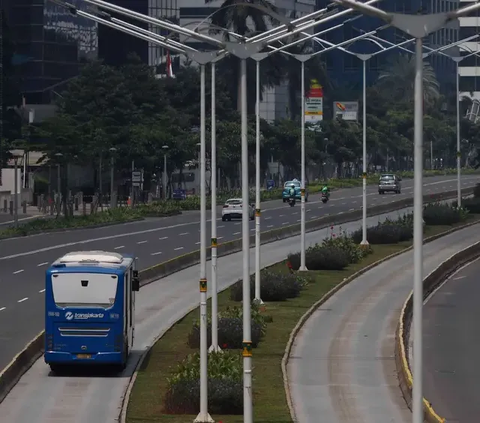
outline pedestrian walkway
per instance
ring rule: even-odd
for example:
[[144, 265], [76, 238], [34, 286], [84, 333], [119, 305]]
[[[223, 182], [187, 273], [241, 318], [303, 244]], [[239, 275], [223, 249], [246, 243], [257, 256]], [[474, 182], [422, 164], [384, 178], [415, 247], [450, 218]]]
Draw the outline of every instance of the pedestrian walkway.
[[[400, 392], [396, 370], [394, 350], [395, 333], [401, 308], [412, 288], [413, 274], [413, 252], [407, 252], [375, 268], [361, 276], [334, 295], [311, 316], [295, 340], [287, 370], [289, 383], [296, 420], [300, 423], [406, 423], [411, 421], [411, 414]], [[478, 241], [478, 233], [468, 228], [424, 245], [424, 275], [429, 273], [454, 253]]]

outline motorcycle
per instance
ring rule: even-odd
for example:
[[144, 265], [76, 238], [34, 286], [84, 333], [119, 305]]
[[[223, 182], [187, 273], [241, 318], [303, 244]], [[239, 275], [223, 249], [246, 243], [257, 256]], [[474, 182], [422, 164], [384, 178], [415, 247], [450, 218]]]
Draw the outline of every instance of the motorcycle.
[[296, 201], [294, 197], [290, 197], [288, 200], [288, 202], [290, 206], [291, 207], [295, 206]]
[[329, 199], [329, 194], [325, 193], [322, 193], [321, 201], [325, 204]]

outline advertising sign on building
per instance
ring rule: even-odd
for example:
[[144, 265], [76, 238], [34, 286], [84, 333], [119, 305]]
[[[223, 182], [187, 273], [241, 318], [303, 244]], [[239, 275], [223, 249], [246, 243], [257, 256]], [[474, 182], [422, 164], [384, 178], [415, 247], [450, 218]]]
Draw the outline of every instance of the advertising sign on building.
[[323, 120], [323, 87], [319, 84], [317, 80], [311, 80], [310, 89], [307, 94], [305, 100], [305, 122], [314, 124], [319, 122]]
[[333, 106], [334, 116], [336, 118], [340, 118], [344, 120], [353, 121], [358, 121], [358, 117], [359, 105], [357, 101], [345, 101], [341, 102], [334, 102]]

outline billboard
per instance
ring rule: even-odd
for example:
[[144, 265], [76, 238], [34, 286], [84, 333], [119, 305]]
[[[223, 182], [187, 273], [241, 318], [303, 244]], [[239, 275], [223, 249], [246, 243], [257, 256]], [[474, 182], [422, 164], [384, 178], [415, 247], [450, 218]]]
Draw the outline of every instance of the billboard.
[[334, 102], [333, 107], [333, 112], [334, 118], [340, 118], [344, 120], [353, 121], [358, 121], [358, 117], [359, 105], [357, 101], [344, 101], [340, 102]]
[[319, 84], [317, 80], [311, 80], [310, 89], [307, 94], [305, 98], [305, 122], [314, 124], [319, 122], [323, 120], [323, 87]]

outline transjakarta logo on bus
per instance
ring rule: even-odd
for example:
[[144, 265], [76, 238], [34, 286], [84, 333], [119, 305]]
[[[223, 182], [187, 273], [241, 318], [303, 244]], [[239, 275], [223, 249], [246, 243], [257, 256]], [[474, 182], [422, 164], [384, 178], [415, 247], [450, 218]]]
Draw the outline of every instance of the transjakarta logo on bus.
[[101, 313], [78, 313], [66, 312], [64, 317], [68, 320], [72, 320], [75, 319], [84, 320], [92, 318], [103, 318], [105, 314]]

